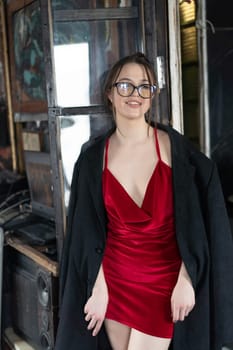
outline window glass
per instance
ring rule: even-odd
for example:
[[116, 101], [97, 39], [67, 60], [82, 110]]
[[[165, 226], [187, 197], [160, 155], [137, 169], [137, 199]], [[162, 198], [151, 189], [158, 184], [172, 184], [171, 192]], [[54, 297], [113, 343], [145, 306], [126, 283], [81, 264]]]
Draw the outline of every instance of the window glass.
[[15, 93], [17, 101], [20, 104], [31, 102], [38, 100], [40, 102], [46, 100], [45, 77], [43, 54], [43, 47], [41, 31], [41, 10], [39, 1], [35, 1], [14, 13], [13, 20], [13, 37], [14, 43], [13, 47], [14, 51], [14, 68], [13, 66], [16, 81], [15, 88]]
[[104, 8], [113, 7], [111, 8], [128, 7], [133, 6], [135, 2], [139, 1], [127, 0], [78, 0], [80, 1], [75, 0], [53, 0], [52, 2], [54, 10], [75, 9], [87, 9]]
[[110, 129], [113, 125], [113, 121], [111, 117], [107, 114], [103, 115], [96, 114], [94, 115], [81, 115], [61, 116], [59, 117], [60, 123], [60, 138], [62, 161], [64, 181], [64, 191], [65, 189], [64, 197], [65, 205], [67, 208], [70, 194], [70, 189], [74, 165], [80, 153], [82, 145], [89, 140], [105, 132]]
[[66, 107], [97, 105], [102, 104], [102, 88], [104, 79], [107, 71], [114, 62], [123, 56], [135, 52], [138, 48], [138, 42], [137, 19], [129, 19], [125, 20], [112, 20], [64, 22], [54, 22], [54, 52], [55, 74], [57, 93], [57, 106]]

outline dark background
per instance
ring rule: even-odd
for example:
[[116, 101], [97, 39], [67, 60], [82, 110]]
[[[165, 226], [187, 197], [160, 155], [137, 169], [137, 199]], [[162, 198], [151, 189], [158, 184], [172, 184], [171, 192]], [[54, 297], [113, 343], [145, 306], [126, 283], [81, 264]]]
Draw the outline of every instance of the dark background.
[[231, 8], [231, 2], [227, 0], [207, 0], [206, 6], [207, 14], [207, 20], [211, 22], [213, 29], [211, 29], [211, 25], [207, 23], [208, 29], [207, 41], [208, 53], [209, 98], [210, 118], [211, 154], [212, 157], [217, 163], [223, 188], [224, 195], [230, 207], [229, 196], [233, 194], [233, 18]]

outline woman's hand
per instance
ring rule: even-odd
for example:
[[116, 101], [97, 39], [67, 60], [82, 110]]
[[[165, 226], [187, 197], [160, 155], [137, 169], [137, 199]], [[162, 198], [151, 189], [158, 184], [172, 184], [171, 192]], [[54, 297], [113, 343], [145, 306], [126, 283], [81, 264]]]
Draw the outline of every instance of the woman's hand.
[[91, 335], [95, 336], [97, 335], [102, 325], [105, 318], [106, 311], [108, 303], [108, 292], [107, 287], [103, 273], [102, 267], [101, 267], [94, 286], [93, 289], [91, 297], [87, 300], [87, 302], [84, 307], [84, 313], [86, 314], [85, 319], [88, 323], [88, 325], [87, 329], [89, 330], [93, 330]]
[[193, 288], [192, 283], [185, 267], [183, 263], [182, 263], [180, 271], [177, 282], [173, 290], [171, 298], [171, 309], [173, 322], [182, 321], [183, 321], [193, 308], [195, 304], [195, 293]]

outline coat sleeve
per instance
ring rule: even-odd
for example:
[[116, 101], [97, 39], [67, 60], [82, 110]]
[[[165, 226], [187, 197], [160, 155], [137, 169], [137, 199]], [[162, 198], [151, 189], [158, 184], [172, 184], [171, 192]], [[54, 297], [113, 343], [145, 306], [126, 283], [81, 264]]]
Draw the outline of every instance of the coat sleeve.
[[[96, 246], [103, 243], [102, 234], [99, 238], [99, 220], [96, 214], [96, 207], [93, 202], [93, 196], [90, 192], [90, 178], [86, 175], [90, 170], [90, 159], [87, 157], [86, 150], [83, 150], [74, 168], [68, 214], [67, 230], [63, 248], [60, 273], [60, 297], [59, 322], [56, 337], [55, 350], [62, 350], [66, 349], [73, 350], [79, 349], [94, 350], [110, 350], [111, 348], [104, 327], [102, 327], [97, 337], [93, 337], [91, 333], [87, 328], [87, 323], [85, 320], [84, 308], [88, 295], [88, 290], [92, 288], [94, 279], [93, 276], [101, 259], [101, 255], [96, 250]], [[101, 183], [102, 178], [101, 176], [97, 184]], [[101, 173], [102, 175], [102, 169], [100, 165]]]
[[219, 179], [216, 166], [214, 165], [208, 186], [207, 195], [207, 210], [206, 214], [207, 232], [209, 244], [210, 258], [210, 293], [211, 317], [213, 321], [212, 326], [212, 337], [216, 337], [216, 343], [221, 342], [221, 345], [229, 343], [233, 341], [233, 243], [231, 230]]
[[62, 300], [67, 277], [68, 270], [69, 258], [70, 254], [69, 253], [71, 244], [72, 236], [73, 223], [75, 211], [78, 195], [78, 185], [80, 170], [81, 165], [84, 153], [87, 148], [94, 143], [95, 139], [92, 139], [83, 144], [81, 150], [80, 154], [75, 164], [72, 177], [70, 196], [69, 202], [68, 211], [67, 225], [66, 234], [64, 238], [64, 242], [62, 251], [62, 255], [60, 264], [59, 295], [59, 304], [61, 305]]
[[184, 349], [195, 350], [221, 350], [223, 345], [232, 343], [233, 339], [233, 243], [231, 230], [216, 166], [202, 155], [195, 153], [192, 158], [192, 164], [195, 168], [194, 187], [189, 188], [190, 195], [185, 195], [186, 201], [181, 205], [187, 209], [182, 212], [187, 216], [184, 230], [187, 234], [183, 240], [183, 246], [187, 251], [186, 255], [190, 254], [196, 264], [197, 278], [195, 289], [196, 297], [196, 303], [194, 308], [185, 321], [176, 323], [173, 340], [169, 349], [176, 350]]

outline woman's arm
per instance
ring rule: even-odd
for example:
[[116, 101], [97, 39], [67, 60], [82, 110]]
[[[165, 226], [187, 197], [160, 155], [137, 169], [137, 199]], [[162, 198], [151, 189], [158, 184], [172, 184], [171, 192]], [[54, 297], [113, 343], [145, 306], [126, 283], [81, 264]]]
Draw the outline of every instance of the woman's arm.
[[173, 292], [171, 298], [171, 306], [172, 316], [173, 322], [182, 321], [183, 321], [186, 316], [188, 316], [188, 315], [193, 308], [195, 304], [195, 293], [193, 288], [192, 283], [185, 266], [183, 262], [182, 262], [178, 277], [177, 282], [173, 290]]
[[108, 301], [108, 291], [107, 286], [104, 275], [103, 269], [101, 264], [98, 274], [93, 288], [91, 297], [87, 301], [84, 308], [84, 313], [86, 314], [85, 319], [88, 323], [88, 330], [93, 330], [91, 335], [95, 336], [97, 335], [101, 327], [105, 317]]

